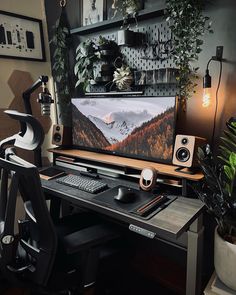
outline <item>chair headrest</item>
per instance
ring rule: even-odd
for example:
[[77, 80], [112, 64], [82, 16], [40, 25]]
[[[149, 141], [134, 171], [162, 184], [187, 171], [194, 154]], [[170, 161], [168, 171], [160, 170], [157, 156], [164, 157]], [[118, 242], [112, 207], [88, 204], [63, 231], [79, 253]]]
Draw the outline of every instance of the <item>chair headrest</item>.
[[0, 142], [0, 148], [3, 148], [3, 145], [12, 144], [16, 147], [17, 147], [28, 150], [34, 150], [40, 147], [44, 140], [44, 131], [41, 124], [40, 124], [38, 120], [31, 115], [12, 110], [7, 110], [3, 112], [5, 113], [11, 118], [20, 122], [21, 129], [19, 133], [7, 138]]

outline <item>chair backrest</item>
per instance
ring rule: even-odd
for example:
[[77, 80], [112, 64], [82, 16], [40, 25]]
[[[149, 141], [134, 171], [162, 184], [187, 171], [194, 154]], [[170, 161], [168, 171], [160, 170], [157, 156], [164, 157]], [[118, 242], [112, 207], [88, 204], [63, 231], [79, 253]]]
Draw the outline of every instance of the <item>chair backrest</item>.
[[27, 150], [34, 150], [40, 147], [44, 140], [44, 131], [39, 121], [31, 115], [12, 110], [7, 110], [3, 112], [5, 113], [11, 118], [18, 121], [20, 124], [20, 132], [1, 141], [0, 144], [0, 149], [5, 145], [14, 144], [14, 146]]
[[[6, 159], [0, 159], [1, 180], [0, 195], [0, 264], [1, 272], [12, 281], [21, 282], [23, 280], [34, 283], [38, 285], [45, 286], [51, 273], [57, 249], [57, 238], [54, 227], [47, 206], [41, 187], [39, 173], [36, 167], [16, 156], [13, 149], [10, 148], [5, 151]], [[19, 232], [14, 234], [14, 225], [16, 209], [16, 201], [19, 194], [24, 202], [25, 216], [24, 220], [19, 221]]]

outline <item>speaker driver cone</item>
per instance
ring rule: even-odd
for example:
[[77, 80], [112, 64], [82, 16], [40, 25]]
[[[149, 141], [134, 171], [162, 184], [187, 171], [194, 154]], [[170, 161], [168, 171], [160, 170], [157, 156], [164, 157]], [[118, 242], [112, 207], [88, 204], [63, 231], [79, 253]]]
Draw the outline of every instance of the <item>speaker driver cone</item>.
[[61, 134], [59, 133], [55, 133], [53, 137], [53, 140], [58, 143], [61, 141]]
[[180, 147], [182, 148], [179, 148], [176, 152], [176, 156], [177, 160], [181, 162], [185, 162], [189, 160], [190, 156], [190, 153], [188, 149], [186, 148]]

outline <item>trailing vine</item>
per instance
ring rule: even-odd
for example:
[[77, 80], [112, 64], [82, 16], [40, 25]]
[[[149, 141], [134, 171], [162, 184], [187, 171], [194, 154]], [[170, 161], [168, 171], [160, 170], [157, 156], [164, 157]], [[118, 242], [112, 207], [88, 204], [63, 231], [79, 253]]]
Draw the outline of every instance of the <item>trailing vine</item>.
[[166, 0], [167, 12], [167, 21], [174, 36], [174, 46], [173, 59], [176, 65], [179, 69], [179, 74], [177, 78], [179, 89], [179, 93], [180, 97], [186, 99], [190, 98], [195, 91], [195, 87], [197, 86], [198, 72], [198, 67], [194, 66], [194, 62], [198, 61], [198, 56], [202, 49], [203, 41], [202, 37], [206, 32], [213, 33], [209, 19], [209, 17], [203, 15], [204, 0]]
[[[70, 33], [69, 28], [67, 23], [66, 12], [64, 7], [62, 7], [62, 11], [60, 17], [56, 22], [53, 28], [54, 32], [52, 39], [50, 40], [50, 44], [52, 44], [54, 48], [54, 52], [52, 58], [52, 72], [56, 86], [56, 91], [58, 99], [58, 104], [60, 109], [60, 113], [59, 115], [62, 121], [69, 121], [67, 119], [68, 115], [70, 102], [72, 85], [71, 86], [70, 71], [69, 59], [70, 37]], [[65, 124], [69, 126], [69, 123]]]

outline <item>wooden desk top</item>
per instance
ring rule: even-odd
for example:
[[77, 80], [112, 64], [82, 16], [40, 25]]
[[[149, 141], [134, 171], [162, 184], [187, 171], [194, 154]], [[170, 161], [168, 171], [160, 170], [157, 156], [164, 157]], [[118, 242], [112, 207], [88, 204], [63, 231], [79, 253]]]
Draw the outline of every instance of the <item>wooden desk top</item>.
[[[110, 217], [113, 219], [129, 224], [133, 224], [154, 232], [164, 238], [176, 239], [182, 235], [189, 227], [192, 223], [203, 211], [204, 205], [200, 200], [187, 198], [183, 197], [179, 197], [164, 209], [150, 219], [146, 220], [135, 216], [135, 215], [116, 210], [108, 207], [96, 202], [93, 198], [93, 195], [76, 189], [71, 188], [65, 190], [65, 186], [58, 183], [54, 180], [47, 181], [42, 179], [42, 186], [45, 192], [68, 201], [75, 205], [89, 209]], [[117, 185], [117, 181], [122, 185], [128, 184], [123, 180], [110, 180], [109, 186], [113, 187]]]
[[128, 158], [106, 154], [97, 153], [93, 152], [74, 149], [61, 149], [55, 148], [57, 149], [50, 149], [49, 151], [58, 155], [62, 155], [64, 156], [78, 158], [92, 161], [96, 161], [100, 163], [115, 165], [124, 168], [129, 168], [141, 170], [147, 167], [151, 166], [157, 170], [160, 175], [166, 175], [183, 179], [194, 181], [198, 181], [202, 179], [204, 175], [200, 172], [196, 172], [195, 174], [187, 174], [176, 171], [175, 172], [176, 166], [158, 163]]

